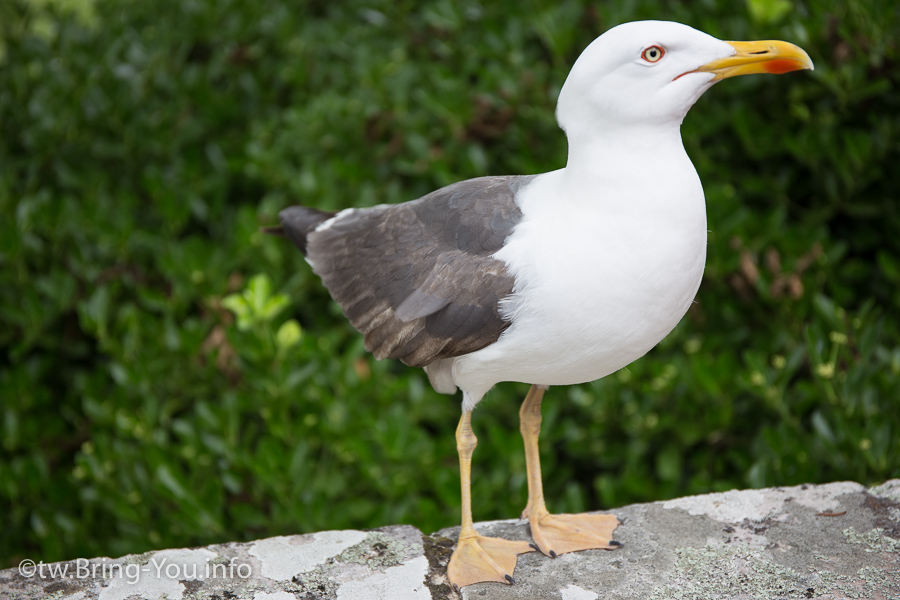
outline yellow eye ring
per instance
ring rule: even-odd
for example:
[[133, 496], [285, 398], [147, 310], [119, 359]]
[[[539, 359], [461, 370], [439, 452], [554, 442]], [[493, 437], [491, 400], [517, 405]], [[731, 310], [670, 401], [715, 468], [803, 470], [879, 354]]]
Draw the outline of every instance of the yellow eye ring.
[[660, 46], [654, 45], [649, 47], [644, 50], [641, 56], [644, 60], [651, 63], [655, 63], [662, 59], [665, 54], [665, 50]]

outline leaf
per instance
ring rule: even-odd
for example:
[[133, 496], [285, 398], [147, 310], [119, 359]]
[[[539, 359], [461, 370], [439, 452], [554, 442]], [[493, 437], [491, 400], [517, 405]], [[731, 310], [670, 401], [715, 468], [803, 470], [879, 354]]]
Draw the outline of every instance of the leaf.
[[177, 499], [188, 499], [189, 495], [186, 489], [175, 476], [166, 464], [160, 464], [156, 470], [156, 476], [160, 483], [174, 495]]
[[290, 305], [290, 300], [286, 295], [280, 294], [271, 296], [272, 284], [267, 274], [258, 274], [250, 280], [245, 290], [240, 294], [232, 294], [222, 299], [222, 305], [235, 313], [238, 320], [237, 326], [239, 330], [248, 330], [259, 324], [272, 320], [281, 312]]
[[223, 298], [221, 302], [224, 307], [232, 311], [237, 318], [237, 326], [239, 330], [247, 330], [252, 326], [253, 322], [252, 310], [250, 305], [243, 294], [233, 294]]
[[755, 22], [763, 24], [771, 24], [780, 21], [792, 8], [792, 3], [788, 0], [747, 0], [747, 4], [751, 17]]
[[251, 314], [255, 317], [262, 315], [265, 311], [271, 295], [271, 282], [269, 278], [266, 274], [258, 274], [251, 278], [243, 295], [249, 305]]
[[836, 441], [834, 433], [827, 421], [820, 411], [815, 411], [812, 416], [812, 423], [813, 427], [819, 436], [827, 441], [832, 446]]
[[282, 324], [276, 334], [276, 344], [280, 352], [286, 351], [299, 343], [301, 338], [301, 329], [299, 324], [295, 319], [290, 319]]
[[101, 286], [95, 290], [88, 299], [80, 304], [80, 310], [82, 325], [84, 328], [90, 331], [102, 341], [107, 337], [107, 324], [109, 316], [109, 290], [107, 286]]

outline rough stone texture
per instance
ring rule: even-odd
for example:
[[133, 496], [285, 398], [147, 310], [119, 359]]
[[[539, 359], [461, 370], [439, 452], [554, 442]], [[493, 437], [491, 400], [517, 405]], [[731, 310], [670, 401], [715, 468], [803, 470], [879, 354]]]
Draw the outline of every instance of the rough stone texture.
[[[521, 555], [515, 574], [516, 585], [480, 584], [462, 589], [463, 599], [593, 600], [604, 599], [730, 599], [734, 600], [900, 598], [900, 479], [870, 489], [850, 482], [718, 493], [620, 508], [613, 512], [624, 522], [615, 535], [625, 546], [615, 551], [585, 551], [551, 559], [537, 553]], [[30, 577], [16, 569], [0, 571], [0, 598], [95, 600], [214, 598], [218, 600], [341, 600], [346, 599], [423, 600], [459, 597], [447, 587], [444, 574], [457, 531], [451, 528], [426, 537], [412, 526], [393, 526], [371, 531], [331, 531], [191, 549], [167, 550], [114, 559], [100, 558], [34, 566], [36, 572]], [[527, 524], [515, 520], [477, 524], [481, 532], [511, 539], [528, 539]]]

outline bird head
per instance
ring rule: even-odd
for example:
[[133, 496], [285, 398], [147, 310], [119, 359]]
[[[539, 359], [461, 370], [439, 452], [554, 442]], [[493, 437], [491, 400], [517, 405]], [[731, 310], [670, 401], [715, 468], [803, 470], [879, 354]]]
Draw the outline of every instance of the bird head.
[[657, 21], [641, 21], [623, 24], [609, 30], [592, 42], [576, 61], [560, 93], [557, 109], [557, 119], [569, 138], [600, 135], [613, 128], [670, 123], [679, 125], [689, 109], [706, 90], [719, 80], [738, 75], [757, 73], [782, 73], [802, 69], [813, 69], [813, 63], [805, 51], [792, 44], [780, 41], [726, 42], [680, 23]]

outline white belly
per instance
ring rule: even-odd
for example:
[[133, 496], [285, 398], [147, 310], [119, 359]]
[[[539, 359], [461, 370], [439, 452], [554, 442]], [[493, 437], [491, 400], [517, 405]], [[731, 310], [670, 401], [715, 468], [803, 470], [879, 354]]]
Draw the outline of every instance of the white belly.
[[530, 215], [523, 206], [524, 219], [497, 256], [505, 260], [517, 277], [517, 290], [506, 306], [513, 323], [494, 345], [454, 360], [453, 371], [454, 381], [467, 394], [467, 402], [476, 402], [494, 384], [504, 380], [551, 385], [575, 384], [602, 378], [641, 357], [667, 335], [687, 312], [700, 284], [705, 261], [706, 243], [706, 223], [702, 189], [698, 185], [686, 188], [685, 197], [659, 198], [652, 207], [631, 203], [619, 210], [599, 205], [547, 210], [533, 207]]

